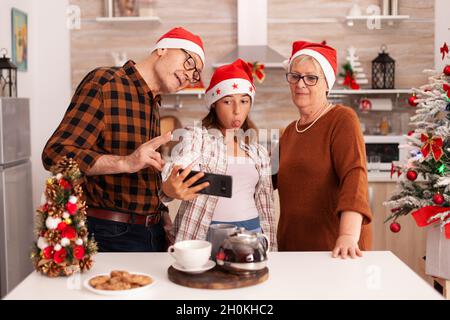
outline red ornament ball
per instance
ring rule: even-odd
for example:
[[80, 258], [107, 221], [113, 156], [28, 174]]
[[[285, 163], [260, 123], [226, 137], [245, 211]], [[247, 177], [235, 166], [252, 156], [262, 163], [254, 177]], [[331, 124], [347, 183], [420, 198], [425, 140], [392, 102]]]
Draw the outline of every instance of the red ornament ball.
[[74, 239], [77, 235], [76, 231], [73, 227], [69, 227], [67, 226], [62, 230], [61, 237], [64, 238], [68, 238], [70, 240]]
[[53, 259], [55, 263], [59, 264], [65, 261], [67, 254], [65, 249], [63, 248], [59, 249], [61, 250], [55, 252], [53, 256]]
[[85, 254], [85, 250], [83, 246], [80, 246], [78, 245], [74, 247], [73, 252], [75, 258], [79, 260], [83, 259], [83, 258]]
[[74, 203], [68, 202], [66, 205], [66, 209], [70, 215], [74, 215], [76, 212], [78, 208], [76, 203]]
[[440, 193], [436, 193], [433, 197], [432, 199], [435, 204], [440, 205], [444, 203], [445, 201], [444, 197]]
[[401, 225], [399, 223], [395, 222], [394, 222], [390, 224], [390, 228], [391, 232], [396, 233], [398, 233], [401, 229]]
[[43, 251], [43, 255], [45, 259], [52, 259], [54, 254], [54, 251], [53, 246], [50, 246], [46, 247]]
[[409, 105], [414, 107], [417, 106], [418, 103], [416, 101], [416, 96], [412, 95], [414, 96], [409, 97], [408, 101]]
[[413, 181], [415, 181], [416, 180], [418, 175], [416, 171], [412, 170], [410, 170], [406, 173], [408, 174], [406, 175], [408, 180]]
[[448, 65], [444, 68], [443, 72], [445, 75], [450, 76], [450, 65]]

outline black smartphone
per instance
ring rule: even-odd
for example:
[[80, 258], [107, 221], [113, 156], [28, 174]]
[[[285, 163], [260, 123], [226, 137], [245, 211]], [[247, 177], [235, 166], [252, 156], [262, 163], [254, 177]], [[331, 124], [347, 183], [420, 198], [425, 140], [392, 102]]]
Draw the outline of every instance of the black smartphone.
[[[205, 182], [209, 182], [209, 186], [197, 192], [201, 194], [212, 195], [221, 197], [232, 198], [232, 176], [218, 174], [208, 173], [205, 172], [203, 177], [198, 180], [192, 185], [189, 187], [193, 187], [201, 184]], [[189, 179], [199, 173], [201, 171], [192, 170], [184, 180], [185, 181]], [[180, 170], [179, 173], [180, 173], [184, 170]]]

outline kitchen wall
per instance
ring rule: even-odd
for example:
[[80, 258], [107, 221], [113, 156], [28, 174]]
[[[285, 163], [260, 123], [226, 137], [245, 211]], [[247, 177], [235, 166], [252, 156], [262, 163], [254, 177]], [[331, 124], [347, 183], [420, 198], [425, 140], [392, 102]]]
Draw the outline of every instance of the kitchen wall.
[[[268, 0], [269, 23], [268, 28], [268, 44], [286, 57], [290, 55], [292, 41], [302, 39], [319, 42], [323, 40], [338, 49], [338, 61], [340, 66], [345, 60], [346, 50], [351, 45], [356, 48], [364, 69], [370, 80], [371, 60], [376, 57], [381, 44], [386, 44], [391, 55], [396, 61], [396, 88], [408, 88], [426, 83], [426, 78], [422, 73], [423, 68], [433, 68], [434, 54], [434, 0], [400, 0], [399, 14], [410, 15], [412, 19], [395, 23], [394, 26], [388, 26], [386, 22], [382, 22], [382, 30], [368, 30], [364, 23], [357, 23], [352, 27], [347, 26], [344, 19], [354, 1], [316, 0], [291, 1], [287, 0]], [[82, 25], [80, 30], [72, 30], [71, 35], [71, 47], [72, 91], [85, 74], [95, 67], [114, 64], [111, 52], [126, 52], [128, 57], [138, 61], [146, 56], [157, 38], [170, 28], [181, 25], [201, 35], [204, 41], [207, 55], [207, 66], [203, 75], [207, 87], [212, 70], [211, 64], [217, 61], [236, 46], [237, 40], [236, 15], [236, 0], [214, 1], [191, 0], [187, 6], [185, 1], [177, 0], [167, 1], [157, 0], [153, 1], [155, 15], [161, 17], [161, 22], [114, 24], [96, 22], [95, 18], [103, 15], [103, 1], [81, 0], [70, 0], [70, 3], [80, 6], [82, 15]], [[258, 127], [273, 128], [282, 128], [297, 117], [297, 111], [292, 105], [284, 77], [284, 71], [280, 69], [269, 69], [265, 83], [257, 85], [256, 104], [251, 114]], [[178, 117], [184, 125], [189, 125], [204, 116], [206, 112], [203, 101], [194, 96], [190, 97], [182, 96], [181, 101], [184, 107], [180, 110], [163, 110], [161, 115], [173, 115]], [[359, 0], [363, 12], [371, 4], [380, 4], [380, 0]], [[165, 97], [165, 104], [172, 105], [175, 101], [175, 97]], [[400, 101], [400, 108], [406, 108], [404, 99]]]
[[38, 207], [45, 180], [48, 174], [43, 168], [41, 160], [41, 153], [45, 143], [60, 121], [67, 107], [71, 96], [70, 73], [70, 44], [69, 31], [66, 26], [66, 12], [69, 0], [1, 0], [0, 5], [0, 48], [6, 47], [11, 57], [11, 8], [13, 7], [28, 13], [28, 31], [29, 47], [28, 68], [27, 72], [18, 72], [18, 97], [28, 97], [30, 101], [32, 162], [33, 178], [33, 206]]

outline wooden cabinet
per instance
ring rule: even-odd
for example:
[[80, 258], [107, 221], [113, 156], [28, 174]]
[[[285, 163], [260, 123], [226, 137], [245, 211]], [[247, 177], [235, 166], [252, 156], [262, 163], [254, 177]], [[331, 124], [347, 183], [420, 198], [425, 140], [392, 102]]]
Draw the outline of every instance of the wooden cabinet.
[[423, 271], [420, 264], [420, 259], [425, 256], [426, 246], [426, 229], [417, 227], [412, 217], [408, 215], [400, 218], [396, 221], [401, 224], [401, 231], [397, 233], [392, 233], [389, 227], [390, 223], [383, 223], [390, 213], [389, 209], [383, 206], [383, 202], [388, 199], [397, 186], [396, 182], [369, 182], [369, 193], [370, 203], [373, 214], [373, 250], [379, 251], [383, 250], [387, 250], [391, 251], [418, 274], [425, 278]]

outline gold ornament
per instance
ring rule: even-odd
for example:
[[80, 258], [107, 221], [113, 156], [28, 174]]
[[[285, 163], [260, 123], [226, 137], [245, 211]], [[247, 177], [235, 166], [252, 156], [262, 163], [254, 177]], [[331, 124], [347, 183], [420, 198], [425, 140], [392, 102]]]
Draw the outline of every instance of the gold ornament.
[[65, 219], [64, 222], [68, 225], [72, 224], [72, 220], [69, 218]]

